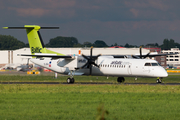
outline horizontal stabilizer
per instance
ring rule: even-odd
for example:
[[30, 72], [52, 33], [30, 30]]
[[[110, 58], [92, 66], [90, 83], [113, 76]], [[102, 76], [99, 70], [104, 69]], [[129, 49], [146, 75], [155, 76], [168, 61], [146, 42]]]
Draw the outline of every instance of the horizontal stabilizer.
[[52, 54], [38, 54], [34, 55], [28, 54], [16, 54], [19, 56], [25, 56], [38, 57], [50, 57], [54, 59], [63, 58], [75, 59], [74, 58], [74, 56], [65, 56]]
[[37, 29], [59, 29], [59, 27], [43, 27], [30, 25], [28, 26], [25, 25], [24, 27], [2, 27], [5, 29], [33, 29], [37, 27], [39, 28]]

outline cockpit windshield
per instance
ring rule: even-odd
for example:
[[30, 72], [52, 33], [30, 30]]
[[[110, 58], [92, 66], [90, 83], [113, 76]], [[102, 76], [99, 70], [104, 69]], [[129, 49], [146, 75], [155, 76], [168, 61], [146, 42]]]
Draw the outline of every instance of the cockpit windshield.
[[145, 63], [144, 67], [145, 66], [159, 66], [159, 64], [157, 63]]
[[152, 66], [159, 66], [159, 64], [157, 63], [151, 63]]

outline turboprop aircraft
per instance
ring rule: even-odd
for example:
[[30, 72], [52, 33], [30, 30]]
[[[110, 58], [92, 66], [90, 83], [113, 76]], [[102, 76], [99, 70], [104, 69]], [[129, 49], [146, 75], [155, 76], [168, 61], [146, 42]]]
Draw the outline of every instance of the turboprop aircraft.
[[60, 29], [57, 27], [41, 27], [37, 25], [26, 25], [23, 27], [4, 27], [4, 29], [26, 29], [28, 41], [29, 41], [29, 45], [31, 50], [31, 54], [30, 55], [26, 54], [20, 54], [20, 56], [31, 56], [33, 57], [29, 60], [32, 62], [38, 65], [51, 70], [58, 73], [64, 74], [68, 74], [70, 77], [67, 78], [67, 83], [74, 83], [75, 79], [74, 81], [73, 75], [86, 75], [107, 76], [114, 76], [118, 77], [116, 82], [123, 82], [125, 81], [124, 77], [150, 77], [154, 78], [158, 77], [157, 81], [155, 82], [160, 83], [161, 83], [161, 79], [168, 76], [168, 75], [165, 69], [159, 65], [157, 61], [150, 59], [146, 59], [146, 57], [152, 57], [156, 56], [169, 55], [167, 54], [160, 54], [152, 55], [149, 53], [145, 55], [142, 55], [141, 47], [140, 50], [140, 55], [134, 55], [130, 58], [125, 55], [102, 55], [100, 54], [96, 56], [92, 56], [93, 48], [90, 49], [90, 55], [88, 56], [82, 54], [81, 56], [77, 55], [66, 55], [52, 51], [49, 50], [45, 48], [42, 38], [39, 31], [41, 29]]

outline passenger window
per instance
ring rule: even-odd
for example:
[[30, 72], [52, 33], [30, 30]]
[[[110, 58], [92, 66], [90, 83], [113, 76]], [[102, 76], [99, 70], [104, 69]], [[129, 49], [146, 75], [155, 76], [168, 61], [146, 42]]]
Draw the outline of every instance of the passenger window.
[[145, 66], [151, 66], [151, 64], [149, 63], [145, 63]]

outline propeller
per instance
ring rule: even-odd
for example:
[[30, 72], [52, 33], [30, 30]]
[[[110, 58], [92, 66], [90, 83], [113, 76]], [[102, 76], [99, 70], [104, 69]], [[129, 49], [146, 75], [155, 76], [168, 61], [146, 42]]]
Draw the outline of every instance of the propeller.
[[147, 53], [144, 57], [144, 55], [142, 55], [142, 46], [140, 46], [139, 49], [140, 55], [139, 56], [135, 55], [132, 55], [133, 58], [140, 59], [145, 59], [145, 58], [150, 56], [148, 55], [152, 52]]
[[99, 64], [98, 66], [95, 62], [95, 60], [100, 56], [102, 55], [100, 54], [96, 56], [92, 56], [92, 53], [93, 47], [91, 47], [90, 52], [90, 56], [88, 57], [82, 54], [83, 57], [87, 60], [86, 65], [85, 63], [82, 67], [78, 68], [75, 69], [82, 69], [87, 66], [87, 69], [88, 67], [90, 71], [89, 72], [91, 76], [92, 72], [92, 65], [93, 65], [99, 68]]

